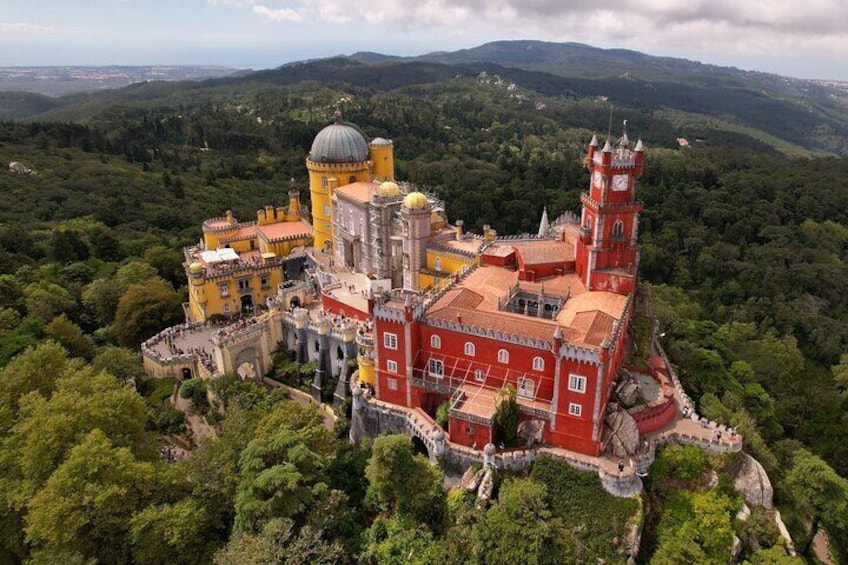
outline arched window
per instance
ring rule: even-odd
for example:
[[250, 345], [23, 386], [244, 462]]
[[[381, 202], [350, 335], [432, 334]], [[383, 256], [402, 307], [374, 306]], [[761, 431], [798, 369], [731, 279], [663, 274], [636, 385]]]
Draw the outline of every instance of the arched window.
[[466, 342], [464, 346], [464, 352], [466, 356], [474, 356], [475, 354], [475, 347], [474, 343], [470, 342]]
[[517, 383], [518, 387], [517, 392], [519, 396], [527, 398], [533, 398], [535, 389], [533, 380], [525, 377], [521, 377], [523, 378], [519, 378]]
[[435, 270], [441, 272], [442, 268], [441, 258], [437, 256], [435, 259]]
[[500, 349], [498, 352], [497, 356], [498, 362], [503, 363], [509, 363], [509, 355], [508, 351], [504, 349]]
[[532, 363], [533, 370], [539, 371], [543, 371], [545, 366], [544, 358], [537, 356], [533, 358], [533, 365]]
[[436, 335], [432, 335], [430, 339], [430, 344], [432, 348], [436, 349], [440, 349], [441, 347], [441, 341], [440, 336]]
[[613, 224], [612, 237], [618, 239], [623, 238], [624, 232], [624, 226], [622, 220], [618, 220]]

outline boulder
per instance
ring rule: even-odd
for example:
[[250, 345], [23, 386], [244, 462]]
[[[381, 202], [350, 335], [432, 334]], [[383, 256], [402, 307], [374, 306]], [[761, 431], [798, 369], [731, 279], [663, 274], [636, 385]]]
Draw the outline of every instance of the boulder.
[[734, 489], [741, 494], [749, 505], [758, 506], [768, 509], [773, 509], [773, 488], [767, 474], [762, 466], [756, 459], [745, 453], [741, 453], [734, 480]]
[[530, 446], [542, 443], [545, 423], [543, 420], [530, 420], [521, 422], [518, 427], [518, 435], [524, 439], [527, 446]]
[[607, 414], [604, 427], [604, 443], [606, 446], [606, 451], [611, 452], [615, 457], [622, 458], [628, 457], [637, 453], [639, 446], [639, 432], [635, 421], [630, 414], [622, 410], [618, 410]]

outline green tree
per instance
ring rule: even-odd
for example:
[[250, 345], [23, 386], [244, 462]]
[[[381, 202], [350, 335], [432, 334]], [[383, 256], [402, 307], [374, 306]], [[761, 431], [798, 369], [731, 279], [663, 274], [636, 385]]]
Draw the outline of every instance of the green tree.
[[292, 520], [276, 518], [269, 521], [258, 534], [244, 533], [239, 534], [214, 555], [214, 564], [219, 565], [333, 565], [345, 561], [343, 550], [337, 542], [329, 543], [322, 537], [322, 533], [306, 525], [297, 533]]
[[100, 325], [105, 327], [113, 322], [119, 301], [125, 289], [114, 279], [110, 278], [102, 278], [94, 281], [85, 288], [82, 295], [82, 301], [84, 306], [93, 313], [97, 321]]
[[128, 448], [115, 446], [100, 429], [94, 429], [76, 446], [71, 449], [67, 457], [29, 502], [25, 520], [27, 538], [34, 547], [78, 552], [82, 555], [96, 557], [100, 563], [125, 563], [129, 561], [129, 527], [128, 514], [144, 505], [151, 497], [155, 470], [153, 464], [138, 461]]
[[191, 498], [185, 498], [173, 504], [151, 505], [134, 514], [129, 522], [129, 536], [135, 563], [155, 565], [166, 563], [171, 563], [175, 565], [209, 563], [214, 547], [205, 536], [207, 531], [209, 518], [204, 507], [197, 501]]
[[130, 285], [119, 301], [113, 326], [113, 331], [122, 347], [137, 348], [141, 342], [163, 329], [179, 322], [181, 317], [179, 298], [167, 282], [157, 278], [149, 280], [142, 284]]
[[421, 455], [413, 455], [411, 442], [408, 438], [398, 435], [388, 435], [375, 438], [372, 447], [372, 454], [366, 469], [366, 476], [369, 482], [369, 491], [390, 511], [419, 522], [425, 522], [433, 526], [439, 526], [445, 511], [446, 503], [441, 471]]
[[506, 383], [498, 392], [495, 409], [494, 420], [497, 429], [497, 433], [504, 442], [508, 445], [514, 445], [517, 437], [519, 420], [519, 413], [517, 401], [517, 392], [515, 388]]
[[848, 540], [845, 536], [848, 531], [848, 481], [836, 474], [830, 466], [822, 460], [805, 449], [796, 451], [793, 459], [792, 467], [786, 475], [785, 488], [795, 502], [796, 506], [809, 516], [810, 526], [803, 544], [804, 552], [808, 552], [821, 525], [839, 542], [838, 546], [843, 551], [848, 551], [842, 545]]
[[60, 314], [73, 314], [77, 306], [75, 299], [68, 290], [57, 284], [44, 281], [28, 285], [24, 291], [26, 307], [28, 316], [40, 319], [47, 323]]
[[[70, 360], [65, 349], [55, 342], [49, 341], [25, 351], [14, 358], [0, 373], [0, 406], [8, 410], [12, 417], [17, 417], [20, 399], [31, 392], [36, 392], [45, 397], [49, 396], [55, 390], [56, 378], [70, 370], [74, 371], [81, 369], [84, 364], [79, 360]], [[8, 428], [0, 428], [3, 432]]]
[[94, 356], [94, 345], [92, 339], [83, 333], [82, 329], [76, 324], [70, 321], [65, 314], [63, 314], [53, 319], [45, 328], [45, 333], [46, 337], [54, 339], [64, 347], [72, 357], [78, 357], [89, 360]]
[[434, 563], [443, 563], [445, 559], [440, 545], [431, 532], [425, 525], [416, 523], [413, 519], [400, 515], [396, 515], [391, 517], [379, 516], [365, 533], [364, 540], [363, 562], [384, 565], [404, 565], [408, 564], [423, 565]]
[[104, 348], [99, 351], [92, 361], [92, 366], [95, 372], [101, 372], [105, 371], [123, 383], [132, 383], [141, 380], [145, 375], [144, 369], [139, 354], [132, 350], [125, 348], [109, 346]]
[[154, 267], [160, 277], [171, 283], [176, 289], [185, 283], [185, 272], [182, 265], [185, 259], [180, 251], [160, 245], [149, 248], [145, 253], [144, 258], [145, 262]]
[[507, 479], [501, 486], [497, 502], [474, 527], [475, 553], [491, 565], [522, 563], [533, 565], [563, 563], [568, 555], [564, 543], [568, 537], [561, 519], [553, 516], [546, 502], [547, 490], [544, 485], [530, 479]]
[[314, 407], [300, 405], [292, 401], [284, 401], [279, 404], [258, 423], [253, 438], [242, 451], [239, 458], [240, 481], [235, 495], [235, 532], [255, 533], [262, 530], [263, 525], [274, 518], [293, 518], [300, 514], [319, 497], [327, 492], [325, 472], [335, 450], [335, 442], [330, 431], [324, 425], [323, 418]]

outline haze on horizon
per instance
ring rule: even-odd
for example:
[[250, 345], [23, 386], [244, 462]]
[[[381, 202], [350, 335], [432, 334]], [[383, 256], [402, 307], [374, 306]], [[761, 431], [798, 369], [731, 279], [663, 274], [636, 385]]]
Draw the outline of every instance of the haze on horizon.
[[735, 0], [634, 0], [600, 3], [595, 0], [361, 0], [181, 0], [92, 0], [82, 3], [53, 0], [6, 0], [0, 23], [0, 63], [5, 66], [114, 65], [221, 65], [259, 69], [275, 67], [290, 61], [372, 50], [395, 55], [417, 55], [432, 51], [462, 49], [501, 39], [530, 39], [580, 42], [603, 48], [628, 48], [654, 55], [688, 58], [702, 62], [797, 77], [848, 81], [848, 3], [843, 0], [769, 0], [767, 10], [756, 2], [741, 3]]

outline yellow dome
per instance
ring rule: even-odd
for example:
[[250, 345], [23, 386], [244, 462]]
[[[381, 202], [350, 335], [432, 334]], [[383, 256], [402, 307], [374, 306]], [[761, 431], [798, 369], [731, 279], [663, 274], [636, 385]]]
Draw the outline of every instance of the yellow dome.
[[407, 208], [413, 210], [419, 210], [424, 208], [428, 205], [428, 201], [425, 195], [422, 193], [415, 191], [407, 194], [403, 201], [403, 205]]
[[192, 262], [189, 266], [189, 269], [190, 273], [195, 274], [201, 274], [203, 270], [203, 266], [200, 262], [194, 261], [196, 262]]
[[399, 196], [400, 190], [397, 184], [391, 181], [386, 181], [381, 183], [377, 191], [378, 196], [385, 197], [390, 197]]

